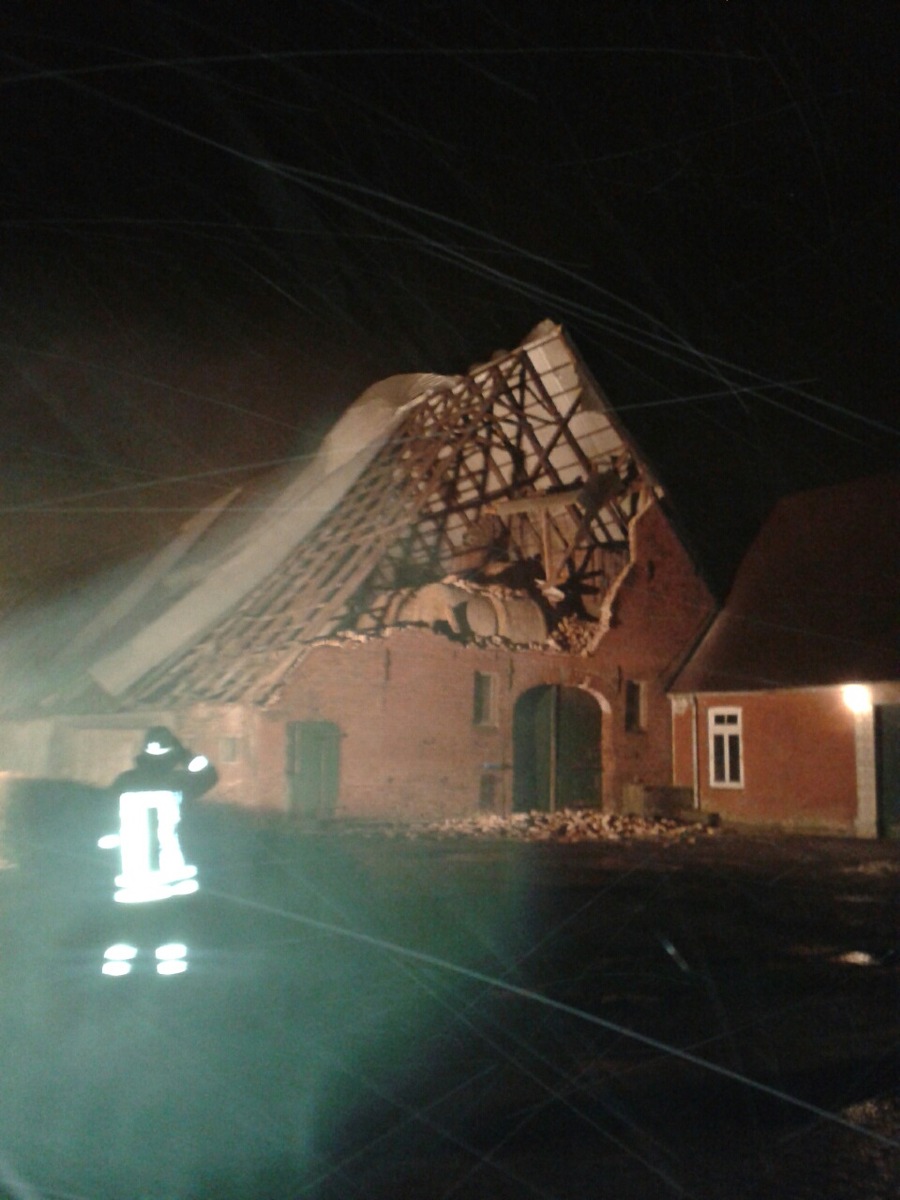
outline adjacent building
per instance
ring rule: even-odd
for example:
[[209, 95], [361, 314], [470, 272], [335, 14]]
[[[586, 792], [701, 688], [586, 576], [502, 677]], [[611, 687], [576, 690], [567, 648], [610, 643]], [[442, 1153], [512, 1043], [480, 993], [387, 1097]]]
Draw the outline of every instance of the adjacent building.
[[896, 549], [900, 516], [900, 476], [882, 476], [793, 495], [778, 503], [746, 554], [726, 602], [694, 655], [673, 682], [674, 782], [692, 788], [697, 808], [717, 811], [730, 822], [865, 836], [900, 834], [900, 556]]

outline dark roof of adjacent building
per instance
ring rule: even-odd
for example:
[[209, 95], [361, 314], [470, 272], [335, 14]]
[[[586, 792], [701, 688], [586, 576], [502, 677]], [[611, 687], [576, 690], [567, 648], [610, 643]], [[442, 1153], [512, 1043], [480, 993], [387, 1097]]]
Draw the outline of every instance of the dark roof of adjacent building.
[[672, 686], [674, 692], [730, 692], [900, 680], [900, 476], [892, 473], [796, 494], [781, 500], [773, 509], [743, 560], [726, 603], [697, 649]]

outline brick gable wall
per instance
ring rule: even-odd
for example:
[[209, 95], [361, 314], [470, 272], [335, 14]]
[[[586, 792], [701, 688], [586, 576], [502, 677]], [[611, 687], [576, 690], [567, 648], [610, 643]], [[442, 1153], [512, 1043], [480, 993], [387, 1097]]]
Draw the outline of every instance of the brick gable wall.
[[[328, 721], [340, 729], [340, 779], [337, 815], [386, 820], [472, 813], [485, 799], [483, 776], [492, 776], [492, 806], [509, 812], [513, 798], [513, 726], [516, 701], [531, 688], [553, 684], [587, 690], [597, 701], [602, 784], [596, 803], [617, 809], [626, 783], [664, 785], [672, 783], [671, 716], [665, 689], [671, 672], [712, 612], [712, 600], [660, 508], [653, 503], [632, 525], [632, 563], [618, 583], [610, 612], [610, 626], [590, 655], [575, 655], [534, 648], [463, 644], [424, 627], [397, 628], [385, 636], [315, 647], [293, 674], [274, 708], [246, 714], [248, 761], [223, 774], [223, 797], [280, 809], [286, 806], [286, 727], [289, 722]], [[492, 724], [474, 724], [474, 673], [493, 675], [496, 707]], [[643, 685], [643, 728], [631, 732], [625, 730], [625, 701], [628, 679]], [[206, 711], [200, 725], [215, 723], [215, 714]]]

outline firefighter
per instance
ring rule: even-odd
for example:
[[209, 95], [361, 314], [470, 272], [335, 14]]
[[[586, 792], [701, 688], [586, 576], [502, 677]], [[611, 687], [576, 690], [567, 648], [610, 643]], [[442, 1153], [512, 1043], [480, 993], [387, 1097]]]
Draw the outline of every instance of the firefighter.
[[[214, 786], [218, 778], [216, 770], [204, 755], [192, 755], [169, 729], [159, 726], [149, 729], [133, 767], [119, 775], [111, 787], [118, 799], [119, 831], [99, 839], [101, 847], [119, 849], [121, 868], [115, 879], [115, 900], [123, 904], [141, 906], [191, 895], [198, 890], [197, 867], [185, 860], [179, 834], [183, 802], [196, 800]], [[105, 952], [103, 974], [127, 974], [140, 949], [128, 943], [117, 943]], [[186, 949], [177, 941], [156, 947], [157, 973], [172, 974], [186, 969]]]

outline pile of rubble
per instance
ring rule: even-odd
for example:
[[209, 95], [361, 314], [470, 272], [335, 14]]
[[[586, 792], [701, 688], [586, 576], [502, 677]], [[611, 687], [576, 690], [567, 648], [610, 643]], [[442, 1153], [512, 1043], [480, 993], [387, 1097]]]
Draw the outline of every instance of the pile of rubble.
[[411, 824], [395, 830], [395, 835], [410, 838], [469, 838], [568, 843], [602, 841], [610, 842], [640, 839], [677, 840], [715, 833], [717, 827], [692, 820], [681, 820], [599, 812], [588, 809], [565, 809], [553, 813], [543, 812], [516, 813], [509, 816], [485, 813], [466, 817]]

